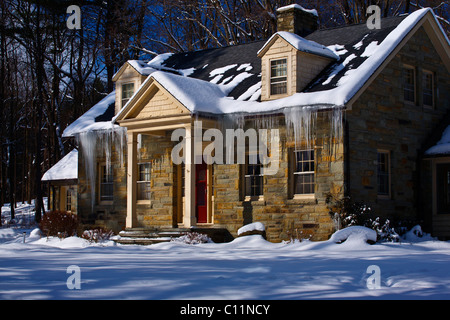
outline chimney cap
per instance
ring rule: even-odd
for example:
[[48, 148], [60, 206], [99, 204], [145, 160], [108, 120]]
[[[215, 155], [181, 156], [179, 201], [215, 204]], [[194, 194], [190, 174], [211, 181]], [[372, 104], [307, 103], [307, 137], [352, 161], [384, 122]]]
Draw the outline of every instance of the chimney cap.
[[277, 9], [277, 13], [279, 13], [294, 9], [295, 10], [300, 10], [318, 17], [318, 13], [316, 9], [306, 9], [301, 6], [297, 4], [291, 4]]

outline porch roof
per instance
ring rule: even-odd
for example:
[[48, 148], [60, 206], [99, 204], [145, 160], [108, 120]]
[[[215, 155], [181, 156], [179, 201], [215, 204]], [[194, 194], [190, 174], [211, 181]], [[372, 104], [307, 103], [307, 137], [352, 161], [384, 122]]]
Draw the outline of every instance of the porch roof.
[[441, 139], [433, 146], [426, 151], [425, 154], [429, 156], [446, 155], [450, 155], [450, 125], [445, 128], [445, 129], [442, 134]]
[[41, 180], [42, 181], [51, 181], [70, 180], [74, 180], [78, 179], [78, 149], [74, 149], [70, 152], [48, 170], [45, 172]]

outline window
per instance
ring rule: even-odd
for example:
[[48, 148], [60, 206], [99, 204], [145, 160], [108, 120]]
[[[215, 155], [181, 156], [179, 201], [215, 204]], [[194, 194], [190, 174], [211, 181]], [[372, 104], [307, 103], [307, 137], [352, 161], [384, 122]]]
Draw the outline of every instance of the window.
[[293, 176], [294, 182], [294, 195], [314, 194], [315, 189], [314, 174], [315, 167], [314, 158], [314, 149], [310, 149], [306, 150], [298, 150], [294, 151], [294, 162], [295, 160]]
[[278, 60], [271, 60], [270, 87], [270, 91], [271, 95], [287, 94], [287, 59], [280, 59]]
[[150, 185], [151, 167], [151, 163], [140, 163], [142, 164], [138, 164], [139, 173], [138, 177], [137, 186], [137, 200], [150, 200]]
[[426, 71], [424, 69], [423, 74], [423, 80], [422, 82], [423, 86], [422, 91], [423, 101], [423, 105], [428, 106], [433, 106], [433, 99], [434, 93], [433, 95], [434, 89], [434, 77], [432, 72]]
[[70, 212], [72, 209], [72, 191], [71, 189], [67, 189], [66, 196], [66, 211]]
[[[248, 154], [246, 158], [245, 173], [245, 196], [250, 197], [260, 196], [263, 195], [263, 165], [259, 161], [255, 164], [250, 164], [250, 157]], [[254, 162], [256, 161], [251, 161]]]
[[379, 196], [383, 196], [390, 197], [390, 155], [389, 151], [378, 151], [377, 156], [377, 191]]
[[109, 167], [107, 171], [107, 165], [101, 165], [100, 168], [100, 201], [112, 201], [113, 199], [113, 182], [112, 167]]
[[129, 83], [127, 84], [123, 84], [122, 87], [122, 107], [128, 102], [134, 93], [134, 83]]
[[403, 70], [403, 82], [404, 100], [410, 102], [415, 102], [415, 70], [413, 67], [405, 66]]

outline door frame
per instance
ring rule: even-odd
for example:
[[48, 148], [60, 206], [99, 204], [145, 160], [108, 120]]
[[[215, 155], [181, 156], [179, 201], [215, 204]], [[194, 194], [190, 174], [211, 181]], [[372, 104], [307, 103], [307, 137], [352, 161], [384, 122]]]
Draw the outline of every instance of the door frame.
[[[176, 207], [174, 220], [179, 227], [184, 226], [185, 202], [185, 195], [183, 195], [183, 187], [186, 188], [186, 184], [183, 175], [185, 167], [184, 163], [175, 166], [177, 184], [176, 199]], [[206, 164], [207, 172], [207, 196], [206, 200], [207, 208], [207, 222], [203, 223], [196, 222], [196, 224], [205, 225], [210, 225], [214, 223], [214, 205], [213, 182], [213, 165]], [[196, 212], [194, 214], [197, 220]], [[185, 190], [185, 194], [187, 194], [187, 190]], [[194, 207], [196, 211], [196, 205]], [[197, 173], [196, 178], [197, 180]]]
[[434, 216], [438, 215], [437, 208], [438, 210], [437, 197], [437, 165], [440, 164], [450, 164], [450, 157], [443, 157], [441, 158], [436, 158], [432, 160], [432, 208], [432, 212], [433, 216]]

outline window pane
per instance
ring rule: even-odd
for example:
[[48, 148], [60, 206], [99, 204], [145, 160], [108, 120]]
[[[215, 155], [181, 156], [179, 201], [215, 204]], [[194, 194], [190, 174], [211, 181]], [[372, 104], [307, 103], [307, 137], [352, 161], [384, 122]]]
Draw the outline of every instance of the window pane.
[[72, 198], [72, 194], [70, 189], [67, 190], [66, 201], [66, 211], [71, 211]]
[[124, 106], [132, 96], [134, 93], [134, 83], [131, 83], [127, 84], [123, 84], [122, 87], [122, 106]]
[[295, 166], [294, 179], [294, 194], [314, 194], [314, 149], [294, 151]]
[[101, 167], [101, 171], [100, 192], [100, 200], [113, 200], [113, 184], [112, 167], [110, 167], [108, 171], [106, 165], [102, 165]]
[[151, 163], [140, 163], [142, 164], [138, 164], [139, 173], [138, 177], [137, 186], [137, 200], [150, 200], [150, 191], [151, 169]]
[[247, 160], [244, 183], [245, 181], [245, 196], [258, 196], [263, 194], [263, 168], [261, 163], [259, 162], [256, 164], [249, 164], [249, 156], [247, 154]]
[[404, 89], [404, 99], [405, 101], [414, 102], [415, 100], [415, 82], [414, 75], [415, 73], [413, 68], [404, 68], [403, 73], [403, 77], [404, 85], [403, 83]]
[[428, 72], [424, 72], [423, 83], [423, 104], [425, 105], [432, 106], [433, 104], [433, 74]]
[[390, 161], [388, 152], [378, 152], [377, 157], [377, 190], [379, 195], [387, 195], [387, 197], [390, 193], [389, 174]]
[[272, 95], [279, 94], [285, 94], [287, 91], [287, 59], [280, 59], [271, 61], [271, 67], [270, 88]]

